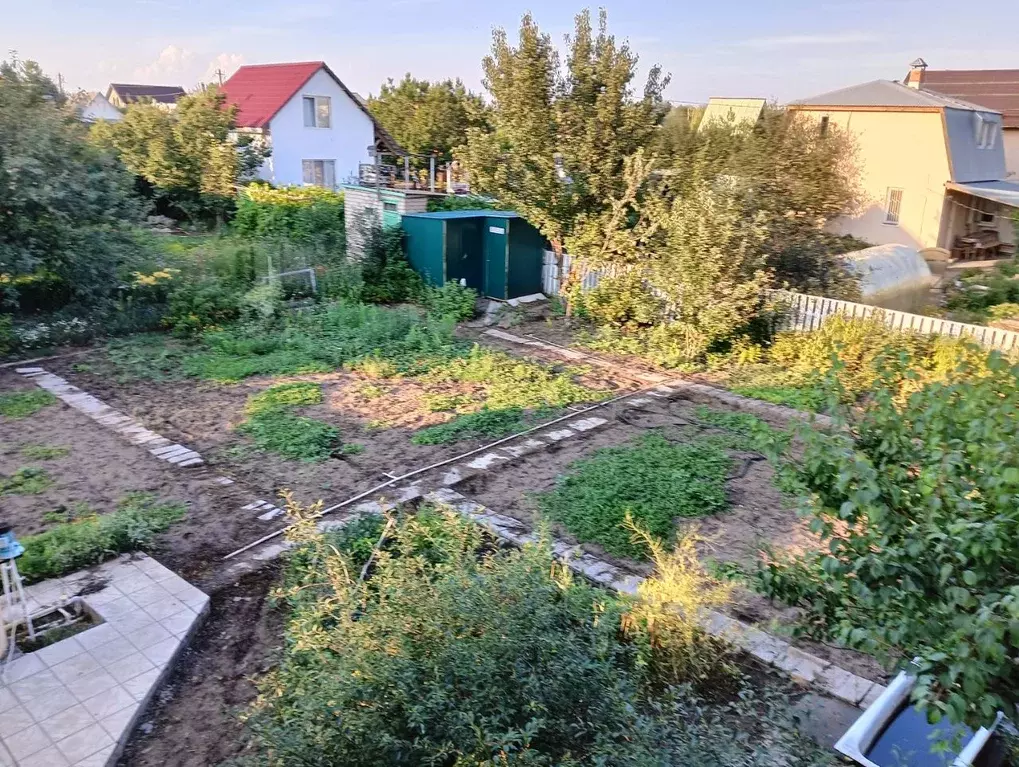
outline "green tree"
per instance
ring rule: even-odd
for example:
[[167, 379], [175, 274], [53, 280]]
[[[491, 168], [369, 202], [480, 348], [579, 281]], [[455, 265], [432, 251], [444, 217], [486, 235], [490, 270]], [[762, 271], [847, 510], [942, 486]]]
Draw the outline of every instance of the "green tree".
[[20, 293], [36, 289], [41, 282], [59, 286], [60, 301], [92, 302], [106, 295], [116, 283], [117, 270], [134, 248], [127, 231], [141, 211], [132, 193], [131, 177], [113, 157], [87, 142], [87, 130], [63, 104], [56, 86], [43, 74], [36, 63], [15, 61], [0, 64], [0, 265], [0, 287], [3, 303], [17, 307]]
[[379, 95], [368, 99], [368, 108], [388, 131], [412, 154], [411, 163], [415, 168], [427, 168], [429, 164], [428, 155], [434, 154], [439, 160], [446, 161], [452, 159], [453, 150], [466, 142], [467, 129], [471, 127], [484, 128], [486, 124], [486, 108], [481, 98], [467, 90], [459, 79], [432, 83], [414, 78], [408, 73], [398, 84], [390, 78], [381, 88]]
[[153, 186], [156, 196], [172, 209], [192, 220], [214, 215], [219, 220], [232, 206], [238, 184], [260, 165], [266, 152], [249, 140], [233, 138], [236, 107], [225, 105], [225, 97], [214, 85], [179, 99], [175, 110], [169, 111], [153, 103], [132, 104], [125, 112], [124, 120], [116, 123], [99, 122], [92, 130], [95, 143], [115, 149], [130, 170]]
[[608, 31], [605, 11], [600, 13], [597, 31], [593, 30], [589, 11], [577, 15], [574, 34], [567, 39], [568, 50], [564, 69], [548, 34], [542, 34], [529, 13], [522, 20], [517, 47], [511, 45], [504, 30], [495, 30], [491, 54], [484, 59], [485, 86], [492, 100], [491, 129], [469, 128], [466, 148], [458, 154], [466, 162], [473, 189], [491, 195], [529, 220], [549, 239], [561, 269], [566, 239], [572, 235], [579, 215], [597, 215], [623, 188], [623, 161], [648, 143], [662, 115], [661, 94], [668, 80], [657, 66], [651, 68], [640, 97], [634, 97], [632, 87], [638, 60], [627, 44], [618, 45]]

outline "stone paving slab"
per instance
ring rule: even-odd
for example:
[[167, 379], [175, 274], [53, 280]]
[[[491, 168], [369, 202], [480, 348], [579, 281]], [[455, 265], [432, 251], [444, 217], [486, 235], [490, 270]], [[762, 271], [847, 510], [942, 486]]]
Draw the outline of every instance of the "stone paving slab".
[[86, 584], [99, 589], [78, 598], [100, 623], [76, 635], [15, 659], [0, 672], [0, 767], [107, 767], [115, 764], [131, 730], [173, 662], [208, 611], [210, 597], [147, 555], [125, 555], [90, 570], [26, 587], [26, 601], [35, 613], [66, 602]]
[[189, 467], [203, 465], [204, 461], [199, 453], [181, 445], [175, 443], [148, 429], [144, 425], [130, 417], [113, 409], [97, 398], [75, 387], [61, 377], [36, 367], [16, 368], [16, 372], [27, 378], [75, 409], [87, 415], [101, 425], [116, 432], [134, 444], [148, 448], [150, 453], [159, 458], [180, 467]]

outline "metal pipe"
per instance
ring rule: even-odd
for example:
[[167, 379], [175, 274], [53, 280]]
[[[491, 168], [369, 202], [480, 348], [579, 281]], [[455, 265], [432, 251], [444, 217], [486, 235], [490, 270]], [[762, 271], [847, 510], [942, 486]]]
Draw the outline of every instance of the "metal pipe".
[[[314, 518], [319, 518], [393, 485], [398, 482], [455, 462], [555, 424], [578, 416], [662, 385], [661, 383], [654, 383], [625, 394], [619, 395], [587, 407], [583, 410], [565, 415], [453, 457], [393, 478], [370, 489], [320, 511]], [[266, 535], [223, 557], [224, 561], [232, 558], [277, 537], [293, 527], [292, 524]]]

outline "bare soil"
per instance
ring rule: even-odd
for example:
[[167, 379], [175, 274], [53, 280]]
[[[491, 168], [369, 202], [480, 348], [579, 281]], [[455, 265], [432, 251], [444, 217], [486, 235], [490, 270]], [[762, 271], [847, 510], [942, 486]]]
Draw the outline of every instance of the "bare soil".
[[281, 645], [284, 616], [269, 604], [268, 595], [278, 574], [277, 568], [269, 566], [212, 595], [211, 611], [204, 624], [176, 664], [170, 677], [144, 715], [118, 764], [122, 767], [207, 767], [243, 753], [247, 743], [246, 734], [237, 714], [257, 695], [253, 680], [270, 668]]

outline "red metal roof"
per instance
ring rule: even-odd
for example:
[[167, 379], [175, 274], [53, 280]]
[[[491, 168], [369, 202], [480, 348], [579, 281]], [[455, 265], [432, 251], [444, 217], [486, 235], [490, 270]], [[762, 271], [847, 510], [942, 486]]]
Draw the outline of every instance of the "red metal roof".
[[926, 70], [923, 75], [922, 88], [969, 101], [1003, 113], [1003, 128], [1019, 128], [1019, 68], [1011, 70]]
[[265, 127], [269, 122], [315, 73], [326, 66], [322, 61], [242, 66], [222, 85], [228, 103], [237, 105], [236, 123], [238, 127], [257, 128]]

